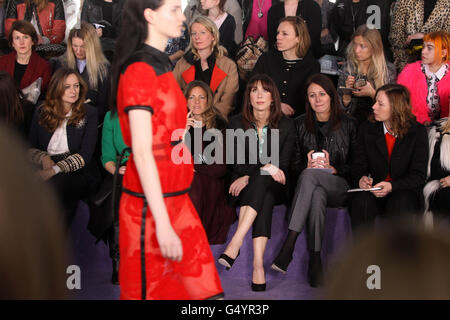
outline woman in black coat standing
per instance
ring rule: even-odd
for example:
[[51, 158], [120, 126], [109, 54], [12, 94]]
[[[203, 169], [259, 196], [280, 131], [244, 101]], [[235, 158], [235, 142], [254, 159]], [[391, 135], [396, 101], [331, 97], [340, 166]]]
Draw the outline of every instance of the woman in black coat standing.
[[285, 273], [291, 260], [298, 235], [306, 228], [310, 255], [308, 273], [308, 280], [312, 288], [320, 285], [322, 276], [321, 249], [326, 217], [326, 208], [343, 206], [347, 198], [347, 192], [350, 180], [350, 163], [356, 148], [356, 121], [344, 113], [340, 105], [338, 95], [331, 80], [324, 75], [315, 74], [307, 82], [307, 93], [306, 114], [300, 116], [295, 120], [296, 128], [296, 150], [292, 166], [294, 176], [300, 175], [290, 211], [288, 233], [286, 240], [280, 252], [272, 265], [273, 269]]
[[314, 58], [310, 49], [310, 39], [306, 23], [300, 18], [291, 16], [282, 19], [278, 27], [278, 32], [276, 46], [276, 50], [270, 50], [262, 55], [258, 60], [252, 74], [261, 73], [266, 74], [273, 79], [277, 86], [281, 100], [281, 109], [284, 115], [291, 116], [297, 116], [305, 113], [305, 83], [309, 76], [320, 72], [320, 65]]
[[320, 6], [313, 0], [286, 0], [284, 1], [273, 4], [268, 13], [267, 22], [267, 26], [269, 42], [269, 48], [275, 49], [277, 40], [277, 29], [279, 24], [284, 17], [296, 16], [304, 20], [306, 23], [310, 38], [313, 55], [316, 59], [320, 58], [322, 54], [320, 38], [322, 27], [322, 15]]
[[375, 96], [376, 101], [373, 107], [374, 113], [370, 121], [361, 124], [359, 130], [356, 157], [352, 169], [354, 184], [362, 189], [379, 188], [381, 189], [368, 192], [359, 192], [355, 194], [351, 202], [350, 214], [353, 228], [373, 224], [376, 216], [384, 214], [389, 217], [395, 215], [417, 213], [423, 204], [422, 190], [427, 176], [428, 148], [428, 141], [426, 129], [422, 124], [418, 123], [412, 113], [408, 89], [402, 85], [394, 84], [383, 85], [378, 89]]

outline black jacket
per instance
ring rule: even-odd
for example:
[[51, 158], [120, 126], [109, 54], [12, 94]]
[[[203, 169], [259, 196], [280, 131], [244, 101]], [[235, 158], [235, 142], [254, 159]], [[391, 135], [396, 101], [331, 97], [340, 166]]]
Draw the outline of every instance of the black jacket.
[[[308, 28], [309, 33], [311, 40], [311, 47], [315, 58], [320, 58], [322, 54], [321, 49], [320, 35], [322, 28], [322, 15], [320, 6], [313, 0], [300, 0], [297, 9], [296, 15], [304, 19]], [[282, 2], [272, 6], [269, 10], [267, 20], [267, 25], [269, 44], [269, 48], [275, 49], [277, 31], [280, 20], [285, 17], [284, 2]]]
[[121, 16], [125, 0], [113, 0], [112, 17], [112, 22], [111, 24], [104, 19], [103, 14], [102, 8], [103, 0], [85, 0], [83, 4], [81, 15], [81, 20], [88, 22], [92, 24], [95, 23], [105, 25], [102, 32], [103, 34], [100, 40], [102, 44], [104, 50], [114, 50], [114, 42], [113, 40], [117, 38], [120, 32], [121, 26]]
[[306, 115], [302, 115], [295, 119], [296, 141], [295, 155], [292, 164], [292, 168], [291, 172], [294, 178], [297, 178], [302, 171], [308, 166], [307, 153], [312, 150], [320, 152], [324, 149], [330, 154], [330, 164], [337, 170], [337, 175], [341, 176], [350, 181], [351, 161], [355, 156], [357, 136], [357, 127], [356, 120], [347, 115], [342, 113], [340, 127], [333, 131], [329, 122], [320, 128], [316, 126], [317, 130], [321, 132], [325, 138], [322, 146], [319, 145], [316, 133], [312, 133], [306, 129], [305, 123]]
[[367, 121], [362, 123], [359, 129], [358, 135], [356, 157], [352, 169], [353, 185], [357, 187], [361, 177], [371, 174], [373, 181], [373, 185], [385, 180], [389, 171], [391, 177], [392, 191], [410, 189], [415, 190], [419, 198], [422, 199], [422, 189], [425, 183], [427, 175], [428, 153], [429, 153], [427, 132], [425, 126], [415, 121], [403, 138], [397, 138], [389, 161], [382, 122], [371, 122]]
[[310, 49], [304, 59], [292, 67], [287, 64], [284, 60], [281, 52], [275, 50], [270, 50], [259, 57], [252, 74], [263, 73], [271, 77], [277, 85], [280, 94], [281, 102], [289, 104], [295, 111], [295, 116], [302, 115], [305, 111], [306, 88], [304, 87], [305, 83], [309, 76], [320, 72], [320, 65], [314, 58]]
[[[345, 50], [350, 41], [355, 30], [361, 25], [368, 23], [373, 23], [377, 21], [372, 18], [378, 15], [378, 11], [373, 11], [373, 9], [380, 8], [379, 14], [380, 20], [380, 31], [383, 43], [385, 53], [387, 60], [392, 60], [392, 54], [390, 48], [390, 43], [388, 38], [390, 29], [390, 5], [393, 0], [360, 0], [359, 5], [359, 10], [355, 11], [352, 11], [352, 0], [338, 0], [335, 5], [331, 13], [330, 20], [330, 29], [334, 30], [339, 37], [339, 44], [338, 55], [345, 57]], [[368, 14], [367, 9], [370, 9]]]
[[[67, 137], [69, 150], [70, 154], [79, 153], [82, 157], [87, 165], [92, 160], [97, 138], [97, 119], [98, 115], [96, 109], [89, 105], [85, 105], [87, 111], [83, 125], [76, 126], [72, 125], [67, 125]], [[39, 108], [35, 110], [29, 135], [29, 140], [31, 147], [46, 151], [49, 143], [53, 134], [39, 124], [40, 114], [40, 110]]]
[[103, 81], [98, 76], [97, 83], [97, 89], [93, 89], [89, 84], [89, 77], [87, 72], [87, 66], [81, 74], [82, 77], [89, 86], [88, 91], [85, 99], [90, 99], [91, 101], [89, 104], [97, 108], [98, 114], [98, 119], [99, 123], [103, 123], [104, 118], [107, 111], [109, 111], [109, 106], [110, 82], [110, 74], [109, 70], [107, 75]]
[[[234, 159], [232, 167], [231, 183], [240, 177], [257, 173], [264, 164], [262, 163], [258, 153], [255, 155], [257, 148], [254, 147], [250, 148], [249, 139], [239, 135], [237, 138], [233, 139], [227, 138], [227, 155], [234, 154]], [[283, 116], [279, 123], [279, 142], [272, 140], [274, 136], [272, 131], [273, 129], [268, 129], [266, 138], [264, 143], [267, 148], [267, 156], [272, 157], [272, 145], [278, 145], [278, 151], [279, 165], [272, 163], [279, 167], [285, 173], [286, 177], [289, 169], [292, 156], [294, 150], [295, 136], [294, 121], [291, 119]], [[242, 114], [238, 114], [231, 118], [229, 124], [229, 128], [234, 130], [241, 129], [245, 131], [242, 119]], [[245, 155], [245, 160], [243, 164], [237, 162], [238, 155]], [[255, 129], [251, 128], [249, 133], [256, 135]], [[249, 163], [252, 157], [256, 159], [256, 163]], [[233, 147], [233, 151], [229, 149]]]

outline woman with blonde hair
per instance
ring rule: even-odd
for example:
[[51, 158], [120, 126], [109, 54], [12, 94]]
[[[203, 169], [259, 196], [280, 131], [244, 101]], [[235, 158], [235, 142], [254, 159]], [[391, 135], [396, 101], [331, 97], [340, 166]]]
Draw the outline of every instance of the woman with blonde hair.
[[219, 111], [225, 119], [233, 108], [234, 98], [239, 86], [239, 79], [235, 62], [226, 56], [227, 52], [225, 48], [219, 45], [220, 39], [219, 32], [214, 22], [204, 16], [199, 16], [193, 20], [189, 28], [191, 39], [187, 52], [177, 63], [173, 72], [178, 83], [183, 91], [184, 91], [188, 83], [194, 80], [200, 80], [209, 85], [214, 95], [213, 104]]
[[88, 86], [88, 91], [86, 97], [91, 105], [95, 106], [98, 110], [99, 115], [99, 119], [102, 123], [105, 114], [108, 110], [109, 81], [110, 67], [108, 60], [104, 56], [100, 42], [95, 29], [91, 24], [82, 21], [80, 29], [75, 28], [70, 31], [68, 39], [68, 48], [65, 53], [60, 59], [61, 65], [78, 71]]
[[419, 122], [428, 125], [432, 122], [448, 116], [449, 112], [450, 81], [449, 64], [450, 38], [450, 33], [443, 31], [437, 31], [425, 35], [423, 39], [424, 43], [421, 60], [407, 65], [399, 75], [398, 82], [409, 89], [411, 96], [412, 110]]
[[67, 223], [71, 222], [79, 200], [93, 192], [97, 185], [97, 172], [93, 157], [97, 136], [97, 113], [96, 109], [84, 103], [87, 90], [87, 85], [77, 72], [68, 68], [60, 68], [55, 73], [50, 82], [45, 102], [34, 114], [29, 135], [29, 141], [32, 148], [30, 152], [33, 162], [40, 167], [39, 174], [44, 180], [49, 180], [54, 186], [67, 213]]
[[235, 52], [237, 45], [234, 40], [236, 25], [234, 17], [230, 14], [226, 12], [224, 8], [226, 0], [204, 0], [200, 2], [202, 8], [205, 12], [205, 15], [213, 21], [216, 25], [219, 31], [220, 37], [220, 44], [226, 48], [228, 52], [230, 57], [234, 57]]
[[355, 117], [359, 123], [364, 122], [372, 112], [372, 107], [376, 90], [382, 86], [389, 83], [395, 83], [397, 74], [394, 65], [385, 59], [382, 40], [379, 31], [375, 29], [370, 29], [365, 25], [361, 25], [355, 32], [351, 41], [347, 48], [347, 58], [342, 68], [343, 72], [339, 74], [338, 86], [343, 105], [349, 113]]

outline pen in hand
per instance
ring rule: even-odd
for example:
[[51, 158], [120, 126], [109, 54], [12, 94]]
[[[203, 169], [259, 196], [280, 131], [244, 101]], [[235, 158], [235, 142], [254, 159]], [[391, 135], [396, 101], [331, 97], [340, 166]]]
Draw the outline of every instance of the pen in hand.
[[369, 172], [368, 176], [367, 176], [369, 181], [368, 182], [368, 188], [371, 188], [372, 186], [373, 180], [371, 175]]

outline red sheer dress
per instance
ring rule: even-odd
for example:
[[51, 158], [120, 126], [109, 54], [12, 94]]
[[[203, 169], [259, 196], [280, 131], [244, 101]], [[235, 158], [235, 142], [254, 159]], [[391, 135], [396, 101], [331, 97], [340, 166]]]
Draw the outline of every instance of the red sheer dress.
[[145, 46], [136, 52], [124, 67], [120, 76], [117, 97], [117, 105], [121, 129], [125, 143], [131, 147], [131, 138], [128, 111], [134, 109], [142, 109], [152, 112], [153, 145], [152, 150], [156, 163], [166, 206], [173, 228], [182, 241], [183, 257], [180, 263], [162, 257], [157, 240], [154, 220], [151, 212], [147, 205], [132, 154], [129, 159], [123, 181], [123, 191], [120, 203], [120, 263], [119, 278], [121, 289], [121, 299], [205, 299], [223, 297], [223, 292], [212, 254], [201, 222], [187, 193], [193, 178], [193, 164], [177, 163], [173, 159], [181, 160], [172, 154], [173, 148], [182, 149], [190, 158], [190, 154], [184, 144], [176, 144], [182, 134], [173, 134], [176, 129], [185, 128], [187, 112], [185, 99], [170, 69], [170, 62], [165, 54], [149, 46]]

